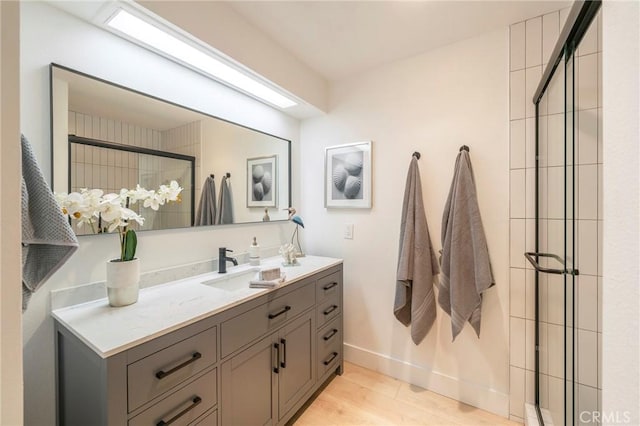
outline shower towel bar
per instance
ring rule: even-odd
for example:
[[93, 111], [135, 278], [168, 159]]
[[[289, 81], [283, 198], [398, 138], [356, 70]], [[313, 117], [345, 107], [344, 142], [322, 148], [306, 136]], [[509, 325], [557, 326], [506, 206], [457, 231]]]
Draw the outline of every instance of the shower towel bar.
[[564, 262], [562, 258], [554, 254], [547, 253], [525, 252], [524, 255], [537, 271], [539, 272], [555, 274], [564, 275], [579, 275], [579, 271], [576, 269], [562, 269], [546, 268], [539, 265], [537, 261], [537, 257], [545, 257], [552, 258], [556, 260], [561, 263]]

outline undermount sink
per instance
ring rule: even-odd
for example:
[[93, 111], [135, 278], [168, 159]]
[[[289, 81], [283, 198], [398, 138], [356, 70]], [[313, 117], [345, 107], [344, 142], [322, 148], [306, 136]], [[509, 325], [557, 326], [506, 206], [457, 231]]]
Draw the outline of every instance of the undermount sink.
[[259, 268], [253, 268], [248, 270], [233, 272], [229, 272], [225, 274], [219, 274], [214, 278], [201, 282], [201, 284], [229, 292], [233, 292], [249, 288], [250, 281], [255, 278]]

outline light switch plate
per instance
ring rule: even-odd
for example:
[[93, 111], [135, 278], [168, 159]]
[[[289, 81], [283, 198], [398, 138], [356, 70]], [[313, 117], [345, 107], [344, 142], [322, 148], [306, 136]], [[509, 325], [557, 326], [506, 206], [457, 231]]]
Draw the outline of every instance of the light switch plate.
[[352, 224], [345, 224], [344, 231], [344, 239], [353, 239], [353, 235], [354, 225]]

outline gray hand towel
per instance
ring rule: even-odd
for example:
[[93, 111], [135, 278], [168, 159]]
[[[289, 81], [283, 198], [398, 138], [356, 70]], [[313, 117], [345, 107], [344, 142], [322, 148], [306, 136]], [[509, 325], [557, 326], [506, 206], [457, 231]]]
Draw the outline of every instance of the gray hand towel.
[[439, 286], [438, 302], [444, 311], [451, 316], [453, 341], [461, 331], [466, 321], [470, 323], [479, 338], [480, 330], [482, 293], [494, 284], [486, 239], [481, 220], [474, 178], [468, 151], [462, 150], [457, 157], [453, 181], [444, 210], [442, 229], [442, 253], [441, 262], [442, 274]]
[[216, 194], [215, 181], [212, 175], [205, 180], [195, 219], [195, 226], [201, 226], [214, 225], [216, 218]]
[[67, 219], [63, 214], [51, 190], [47, 184], [40, 170], [31, 147], [26, 138], [21, 136], [22, 154], [22, 268], [23, 312], [25, 311], [31, 296], [53, 273], [57, 271], [78, 248], [78, 241]]
[[218, 215], [217, 224], [230, 224], [234, 223], [233, 210], [233, 201], [232, 196], [231, 185], [228, 177], [226, 175], [222, 178], [219, 198]]
[[402, 217], [400, 233], [396, 289], [394, 307], [394, 313], [397, 319], [406, 326], [411, 325], [411, 336], [414, 343], [419, 344], [424, 338], [435, 321], [436, 317], [436, 305], [433, 284], [434, 279], [438, 272], [438, 263], [432, 248], [422, 197], [421, 180], [417, 160], [414, 156], [411, 162], [407, 176], [402, 212]]

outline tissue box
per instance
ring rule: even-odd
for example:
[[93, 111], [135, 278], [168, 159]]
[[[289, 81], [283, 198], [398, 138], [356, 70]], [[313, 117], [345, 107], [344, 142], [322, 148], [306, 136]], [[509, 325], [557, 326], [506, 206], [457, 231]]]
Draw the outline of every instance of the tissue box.
[[279, 279], [281, 276], [281, 271], [279, 267], [275, 268], [267, 269], [260, 271], [259, 278], [261, 280], [266, 281]]

